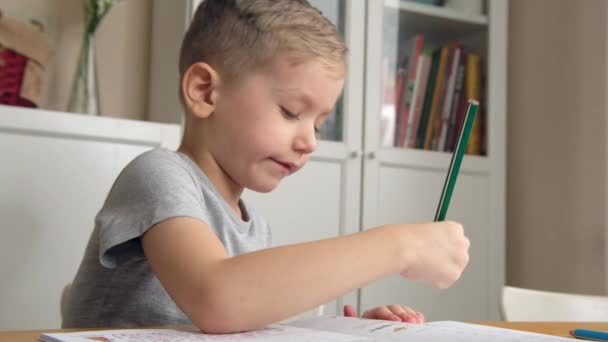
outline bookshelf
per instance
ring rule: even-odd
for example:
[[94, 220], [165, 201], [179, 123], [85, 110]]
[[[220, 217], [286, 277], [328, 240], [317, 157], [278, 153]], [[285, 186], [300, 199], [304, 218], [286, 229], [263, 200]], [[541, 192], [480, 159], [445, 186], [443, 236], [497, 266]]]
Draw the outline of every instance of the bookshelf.
[[423, 312], [429, 319], [485, 320], [500, 319], [498, 301], [505, 276], [505, 238], [505, 150], [507, 2], [487, 2], [484, 13], [475, 14], [403, 0], [367, 1], [367, 43], [366, 48], [364, 130], [361, 214], [361, 227], [366, 228], [389, 222], [416, 222], [432, 220], [451, 155], [447, 149], [432, 150], [428, 148], [395, 145], [394, 137], [386, 138], [388, 120], [397, 120], [396, 95], [392, 99], [389, 92], [396, 91], [396, 74], [408, 51], [413, 51], [412, 36], [423, 35], [424, 49], [434, 51], [458, 41], [465, 51], [479, 55], [481, 60], [479, 73], [483, 86], [480, 94], [485, 120], [481, 132], [485, 139], [485, 149], [482, 154], [465, 156], [447, 218], [463, 223], [467, 236], [471, 239], [470, 262], [461, 279], [451, 289], [439, 291], [395, 276], [372, 284], [362, 289], [358, 296], [360, 308], [365, 308], [394, 302], [407, 304]]

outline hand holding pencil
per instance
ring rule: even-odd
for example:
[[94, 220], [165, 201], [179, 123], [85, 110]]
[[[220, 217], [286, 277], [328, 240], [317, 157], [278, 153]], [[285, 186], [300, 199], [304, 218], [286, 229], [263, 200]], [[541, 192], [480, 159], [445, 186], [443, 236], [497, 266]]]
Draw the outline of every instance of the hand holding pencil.
[[421, 226], [424, 231], [412, 235], [418, 238], [415, 244], [417, 248], [413, 248], [415, 257], [411, 264], [402, 274], [404, 277], [414, 280], [419, 280], [432, 286], [443, 289], [452, 285], [460, 276], [469, 261], [468, 251], [470, 243], [464, 234], [463, 226], [454, 222], [445, 221], [451, 198], [473, 125], [480, 104], [475, 100], [469, 100], [464, 120], [447, 173], [435, 217], [436, 223]]
[[470, 243], [464, 232], [462, 225], [449, 221], [438, 222], [410, 225], [397, 225], [403, 228], [408, 228], [411, 233], [403, 242], [407, 245], [402, 249], [407, 252], [406, 263], [401, 275], [409, 279], [418, 281], [440, 289], [448, 288], [459, 279], [469, 261], [469, 256], [468, 252]]

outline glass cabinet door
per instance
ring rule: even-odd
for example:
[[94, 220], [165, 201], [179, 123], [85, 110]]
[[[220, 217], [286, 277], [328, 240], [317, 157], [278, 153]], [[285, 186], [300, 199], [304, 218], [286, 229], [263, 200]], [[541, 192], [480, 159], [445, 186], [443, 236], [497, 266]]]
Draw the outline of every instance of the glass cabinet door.
[[[499, 105], [493, 107], [495, 117], [486, 114], [485, 76], [488, 43], [501, 47], [495, 43], [505, 37], [498, 34], [503, 28], [493, 23], [506, 23], [506, 1], [488, 2], [495, 21], [489, 22], [485, 10], [485, 2], [477, 0], [367, 0], [365, 111], [362, 213], [362, 225], [364, 229], [388, 223], [425, 222], [432, 221], [440, 198], [454, 143], [464, 112], [461, 104], [471, 97], [481, 101], [481, 119], [488, 117], [501, 121], [505, 116]], [[368, 308], [389, 303], [404, 303], [422, 312], [431, 320], [454, 319], [468, 321], [495, 319], [498, 312], [494, 294], [500, 289], [502, 258], [498, 240], [504, 226], [497, 214], [502, 210], [502, 172], [498, 153], [491, 153], [489, 157], [469, 156], [464, 158], [447, 219], [463, 223], [471, 243], [470, 262], [462, 276], [454, 286], [440, 292], [426, 285], [394, 276], [370, 284], [360, 290], [360, 308]], [[474, 153], [483, 155], [484, 119], [477, 126], [478, 133]], [[492, 50], [492, 68], [502, 74], [501, 68], [497, 68], [496, 59], [503, 61], [500, 50]], [[494, 77], [491, 90], [507, 87]], [[494, 141], [501, 144], [499, 129], [495, 130]], [[494, 95], [492, 104], [502, 101]], [[496, 128], [496, 122], [489, 126]]]
[[375, 67], [381, 74], [381, 96], [379, 112], [379, 144], [382, 148], [413, 149], [448, 152], [454, 149], [459, 130], [463, 122], [467, 99], [475, 99], [481, 102], [481, 111], [472, 133], [467, 153], [485, 155], [485, 133], [484, 68], [486, 52], [487, 22], [483, 0], [383, 0], [382, 19], [381, 59]]
[[[310, 3], [321, 11], [338, 29], [343, 38], [345, 35], [345, 14], [345, 0], [311, 0]], [[341, 96], [338, 101], [334, 110], [323, 125], [320, 127], [319, 134], [319, 139], [331, 141], [342, 141], [343, 131], [342, 127], [343, 125], [343, 96]]]

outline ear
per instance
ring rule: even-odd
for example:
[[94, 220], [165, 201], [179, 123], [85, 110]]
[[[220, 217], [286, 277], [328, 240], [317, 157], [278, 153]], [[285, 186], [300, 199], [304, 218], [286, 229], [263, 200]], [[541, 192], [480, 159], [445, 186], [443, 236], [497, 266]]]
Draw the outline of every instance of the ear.
[[185, 104], [193, 115], [199, 118], [205, 118], [211, 115], [215, 109], [218, 95], [219, 75], [210, 65], [201, 62], [193, 64], [188, 68], [183, 77], [181, 86]]

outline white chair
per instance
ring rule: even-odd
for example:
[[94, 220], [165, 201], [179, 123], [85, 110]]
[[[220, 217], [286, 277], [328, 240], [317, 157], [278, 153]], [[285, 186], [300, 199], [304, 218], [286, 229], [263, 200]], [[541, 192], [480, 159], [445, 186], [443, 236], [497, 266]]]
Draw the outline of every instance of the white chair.
[[520, 288], [508, 286], [504, 286], [502, 292], [502, 299], [501, 306], [503, 319], [507, 321], [581, 321], [593, 322], [604, 321], [608, 321], [608, 296], [597, 296], [544, 291]]

